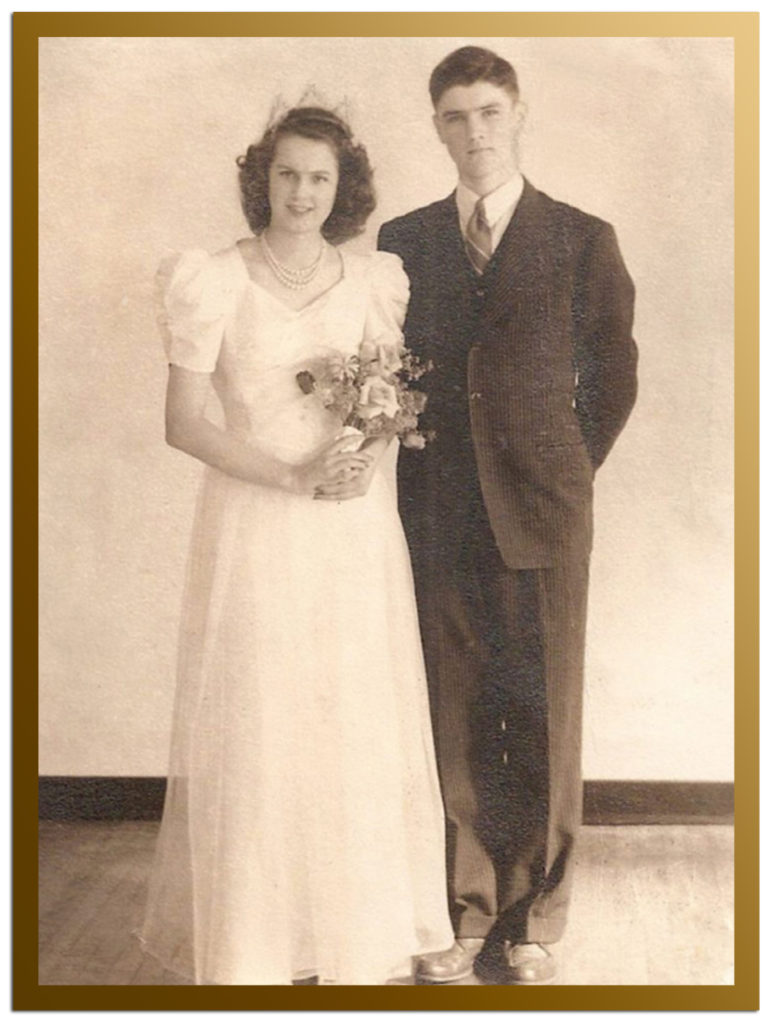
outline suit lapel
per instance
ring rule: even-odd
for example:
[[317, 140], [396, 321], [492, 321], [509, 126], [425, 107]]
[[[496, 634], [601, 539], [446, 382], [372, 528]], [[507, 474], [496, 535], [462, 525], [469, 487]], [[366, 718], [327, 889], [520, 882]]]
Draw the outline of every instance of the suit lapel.
[[438, 280], [445, 283], [449, 290], [455, 290], [456, 284], [463, 277], [476, 281], [476, 275], [465, 252], [463, 237], [461, 231], [454, 192], [435, 206], [433, 215], [427, 229], [430, 240], [430, 250], [433, 255], [434, 267]]
[[546, 231], [545, 219], [539, 193], [525, 178], [523, 191], [513, 216], [482, 278], [487, 294], [485, 315], [493, 321], [508, 310], [511, 301], [522, 293], [541, 288], [547, 277], [548, 260], [546, 254], [546, 247], [541, 245], [542, 233]]
[[[445, 332], [449, 327], [466, 321], [473, 287], [477, 287], [477, 277], [465, 253], [454, 193], [426, 209], [421, 216], [421, 229], [423, 233], [423, 248], [426, 258], [419, 268], [419, 275], [425, 286], [420, 291], [419, 303], [412, 302], [410, 306], [412, 345], [422, 357], [432, 359], [440, 363], [445, 359]], [[425, 329], [424, 324], [434, 325]]]

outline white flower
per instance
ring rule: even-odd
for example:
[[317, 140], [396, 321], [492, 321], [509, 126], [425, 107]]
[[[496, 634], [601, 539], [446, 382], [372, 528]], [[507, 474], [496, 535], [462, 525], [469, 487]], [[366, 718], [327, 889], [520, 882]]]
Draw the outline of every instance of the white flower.
[[402, 438], [402, 442], [405, 447], [417, 449], [423, 449], [426, 444], [426, 440], [424, 436], [416, 432], [409, 432]]
[[390, 418], [394, 417], [400, 409], [396, 388], [377, 374], [366, 379], [361, 388], [357, 413], [362, 419], [371, 419], [382, 414]]
[[360, 347], [360, 358], [365, 361], [378, 364], [377, 369], [379, 373], [386, 376], [395, 373], [401, 369], [403, 364], [400, 355], [400, 349], [398, 345], [378, 343], [374, 341], [363, 341]]

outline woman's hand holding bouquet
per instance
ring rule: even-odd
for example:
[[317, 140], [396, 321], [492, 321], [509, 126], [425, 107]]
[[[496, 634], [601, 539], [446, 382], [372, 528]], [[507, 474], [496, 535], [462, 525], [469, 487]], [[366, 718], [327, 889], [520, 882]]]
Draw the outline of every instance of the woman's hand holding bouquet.
[[310, 494], [319, 498], [326, 488], [336, 486], [341, 482], [355, 480], [371, 469], [376, 460], [375, 452], [350, 450], [348, 436], [336, 438], [319, 452], [311, 461], [295, 467], [292, 474], [292, 489], [299, 493]]
[[334, 353], [307, 370], [297, 373], [297, 382], [304, 394], [316, 396], [327, 410], [339, 416], [341, 435], [327, 451], [335, 456], [346, 453], [369, 457], [365, 464], [333, 463], [335, 478], [318, 482], [314, 492], [315, 498], [336, 501], [364, 495], [367, 491], [377, 462], [393, 437], [398, 437], [405, 447], [423, 448], [430, 436], [419, 431], [418, 418], [426, 404], [426, 394], [409, 386], [432, 367], [420, 363], [416, 356], [400, 344], [388, 344], [377, 341], [363, 341], [359, 353], [350, 356]]

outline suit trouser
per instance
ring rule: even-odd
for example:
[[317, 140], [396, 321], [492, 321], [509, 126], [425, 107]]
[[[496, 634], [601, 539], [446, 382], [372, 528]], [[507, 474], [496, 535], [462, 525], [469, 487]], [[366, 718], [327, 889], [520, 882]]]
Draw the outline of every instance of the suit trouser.
[[417, 573], [419, 607], [428, 672], [437, 757], [447, 818], [449, 901], [456, 934], [460, 937], [486, 937], [534, 942], [556, 942], [565, 927], [575, 840], [582, 812], [581, 735], [588, 556], [546, 569], [510, 570], [503, 564], [484, 516], [473, 524], [453, 569], [443, 564], [439, 572]]

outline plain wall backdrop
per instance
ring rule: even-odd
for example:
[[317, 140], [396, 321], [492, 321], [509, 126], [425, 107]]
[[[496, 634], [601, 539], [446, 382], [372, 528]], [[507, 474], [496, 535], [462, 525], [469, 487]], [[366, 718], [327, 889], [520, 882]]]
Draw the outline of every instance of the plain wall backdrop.
[[379, 202], [365, 235], [351, 245], [370, 249], [382, 221], [448, 194], [455, 184], [453, 166], [434, 134], [426, 85], [431, 68], [449, 51], [469, 42], [492, 47], [514, 64], [529, 112], [522, 153], [522, 170], [539, 189], [612, 222], [636, 286], [640, 392], [634, 413], [597, 480], [587, 653], [584, 770], [586, 778], [729, 780], [733, 777], [732, 425], [733, 403], [733, 52], [728, 39], [618, 38], [212, 38], [47, 38], [40, 51], [40, 772], [69, 775], [163, 775], [166, 769], [182, 581], [200, 464], [164, 446], [163, 408], [166, 368], [154, 319], [153, 278], [158, 261], [172, 249], [224, 247], [248, 233], [239, 205], [234, 159], [262, 132], [277, 94], [293, 105], [311, 83], [332, 105], [340, 102], [374, 163]]

